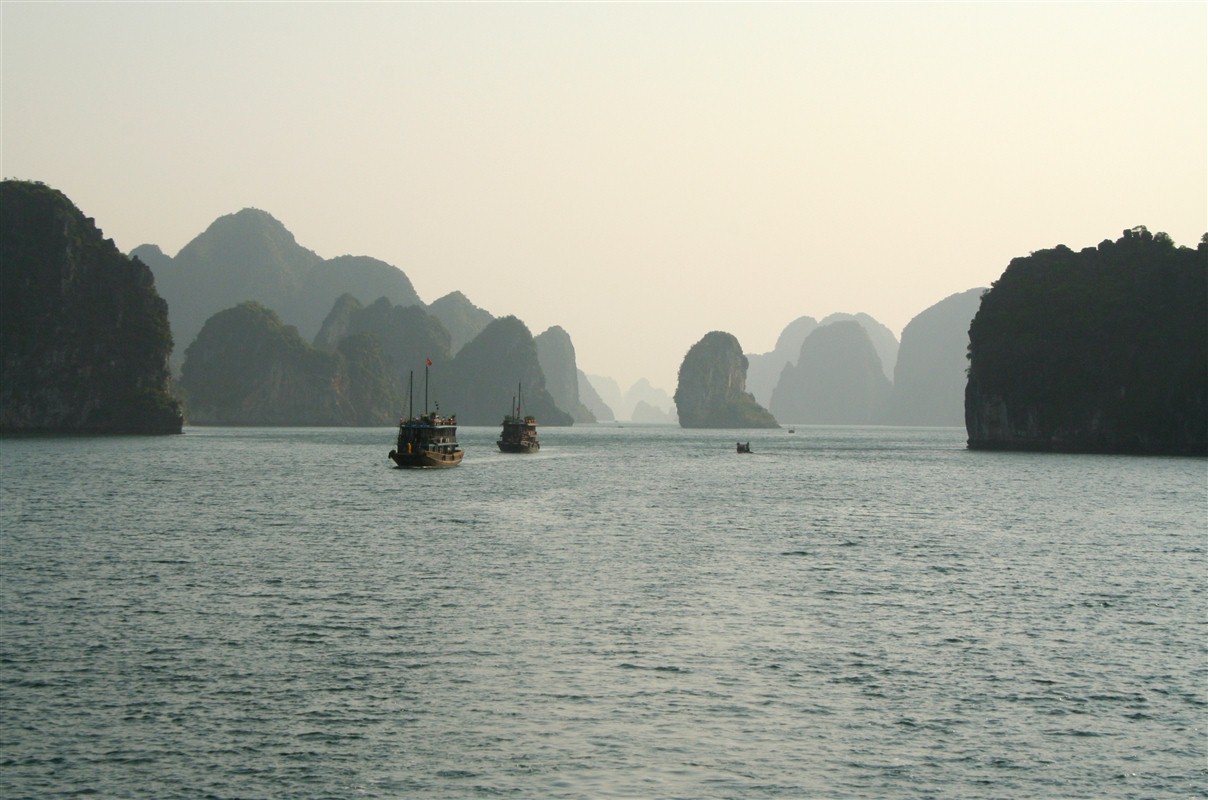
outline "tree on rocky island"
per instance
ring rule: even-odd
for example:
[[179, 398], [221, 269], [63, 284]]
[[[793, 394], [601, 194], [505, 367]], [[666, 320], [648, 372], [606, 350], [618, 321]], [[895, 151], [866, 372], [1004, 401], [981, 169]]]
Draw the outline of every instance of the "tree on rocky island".
[[984, 297], [970, 327], [968, 383], [966, 387], [965, 416], [969, 448], [1093, 452], [1208, 455], [1208, 245], [1202, 240], [1197, 250], [1175, 246], [1169, 236], [1140, 227], [1125, 231], [1122, 238], [1076, 252], [1063, 245], [1014, 259]]
[[681, 427], [688, 428], [774, 428], [779, 426], [774, 417], [755, 400], [745, 387], [748, 362], [737, 339], [732, 334], [713, 330], [689, 349], [679, 369], [677, 389], [674, 398]]

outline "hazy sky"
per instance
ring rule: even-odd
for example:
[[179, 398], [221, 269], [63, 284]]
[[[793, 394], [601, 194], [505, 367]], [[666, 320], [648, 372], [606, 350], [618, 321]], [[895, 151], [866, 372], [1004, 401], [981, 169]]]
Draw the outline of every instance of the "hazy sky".
[[898, 334], [913, 316], [946, 296], [994, 281], [1014, 256], [1064, 243], [1078, 250], [1142, 224], [1193, 247], [1208, 227], [1208, 3], [1053, 3], [26, 3], [2, 1], [2, 172], [5, 177], [39, 180], [63, 191], [124, 250], [154, 242], [171, 256], [218, 217], [251, 206], [268, 211], [320, 256], [371, 255], [402, 268], [427, 303], [455, 289], [496, 315], [516, 314], [537, 334], [555, 324], [569, 330], [585, 372], [615, 376], [624, 388], [642, 376], [671, 393], [682, 355], [709, 330], [731, 331], [749, 353], [770, 351], [783, 327], [799, 316], [866, 311]]

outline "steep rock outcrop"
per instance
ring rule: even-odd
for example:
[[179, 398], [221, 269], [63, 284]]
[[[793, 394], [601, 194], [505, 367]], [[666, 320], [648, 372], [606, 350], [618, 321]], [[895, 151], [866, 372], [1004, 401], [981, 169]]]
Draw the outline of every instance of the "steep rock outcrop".
[[460, 291], [454, 291], [438, 299], [429, 305], [427, 312], [439, 319], [451, 336], [450, 349], [451, 354], [456, 355], [464, 345], [475, 338], [495, 319], [493, 315], [475, 305]]
[[731, 334], [719, 330], [707, 334], [689, 349], [679, 369], [678, 383], [674, 398], [680, 424], [683, 428], [778, 428], [778, 423], [769, 412], [759, 405], [745, 387], [747, 361], [736, 338]]
[[293, 326], [284, 325], [274, 312], [255, 302], [246, 302], [212, 316], [187, 350], [180, 383], [186, 397], [189, 422], [201, 425], [257, 425], [334, 426], [391, 424], [403, 406], [401, 391], [375, 337], [353, 335], [342, 340], [336, 353], [308, 346]]
[[447, 371], [437, 377], [437, 391], [434, 402], [439, 402], [444, 413], [455, 414], [462, 425], [497, 425], [508, 412], [520, 387], [523, 414], [536, 416], [540, 426], [565, 426], [573, 424], [572, 416], [559, 408], [545, 387], [545, 378], [540, 365], [534, 340], [527, 326], [513, 315], [492, 321], [484, 330], [457, 353]]
[[864, 327], [857, 320], [842, 320], [820, 326], [804, 340], [796, 365], [786, 364], [772, 398], [772, 411], [779, 419], [804, 424], [871, 424], [879, 422], [884, 414], [891, 387], [881, 368], [881, 362]]
[[546, 380], [546, 387], [558, 408], [569, 413], [576, 423], [596, 423], [596, 417], [580, 400], [576, 355], [572, 340], [567, 332], [559, 326], [553, 326], [534, 338], [540, 365]]
[[593, 415], [596, 421], [605, 422], [615, 420], [615, 415], [611, 407], [604, 401], [587, 375], [581, 370], [577, 370], [579, 395], [583, 403]]
[[968, 331], [986, 288], [975, 288], [946, 298], [917, 315], [903, 329], [886, 420], [887, 424], [918, 426], [961, 426], [964, 422], [964, 396], [968, 363]]
[[1064, 245], [1013, 260], [984, 297], [970, 327], [969, 374], [965, 397], [965, 417], [969, 448], [1051, 451], [1208, 455], [1208, 252], [1208, 234], [1196, 250], [1177, 246], [1164, 234], [1153, 235], [1143, 227], [1125, 231], [1123, 237], [1076, 253]]
[[95, 433], [179, 433], [183, 427], [179, 405], [171, 395], [167, 361], [172, 345], [165, 302], [159, 297], [150, 269], [140, 261], [123, 255], [64, 194], [38, 183], [6, 180], [0, 184], [0, 428], [4, 432], [32, 431]]

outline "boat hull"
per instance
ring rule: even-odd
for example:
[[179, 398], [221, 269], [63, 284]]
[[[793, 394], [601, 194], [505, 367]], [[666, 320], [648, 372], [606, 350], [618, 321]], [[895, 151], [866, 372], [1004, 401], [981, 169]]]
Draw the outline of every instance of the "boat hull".
[[400, 468], [446, 468], [458, 466], [464, 457], [464, 451], [458, 450], [452, 452], [420, 451], [409, 453], [400, 453], [396, 450], [391, 450], [388, 455], [393, 462]]
[[500, 450], [505, 453], [518, 453], [527, 454], [537, 452], [540, 448], [540, 443], [533, 441], [511, 442], [502, 440], [498, 440], [497, 444]]

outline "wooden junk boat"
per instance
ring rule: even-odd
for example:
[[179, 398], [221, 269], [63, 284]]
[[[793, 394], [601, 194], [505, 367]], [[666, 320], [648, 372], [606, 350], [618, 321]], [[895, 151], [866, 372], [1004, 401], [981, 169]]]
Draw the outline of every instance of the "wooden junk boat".
[[409, 377], [409, 406], [407, 418], [400, 419], [397, 446], [388, 453], [389, 457], [399, 468], [441, 468], [459, 466], [465, 454], [457, 442], [456, 416], [443, 416], [436, 412], [427, 412], [427, 365], [425, 371], [425, 413], [417, 417], [411, 413], [411, 381]]
[[541, 449], [537, 434], [537, 423], [534, 415], [522, 415], [520, 399], [520, 389], [518, 385], [518, 393], [513, 406], [513, 413], [506, 414], [503, 420], [501, 435], [497, 443], [500, 450], [506, 453], [533, 453]]

